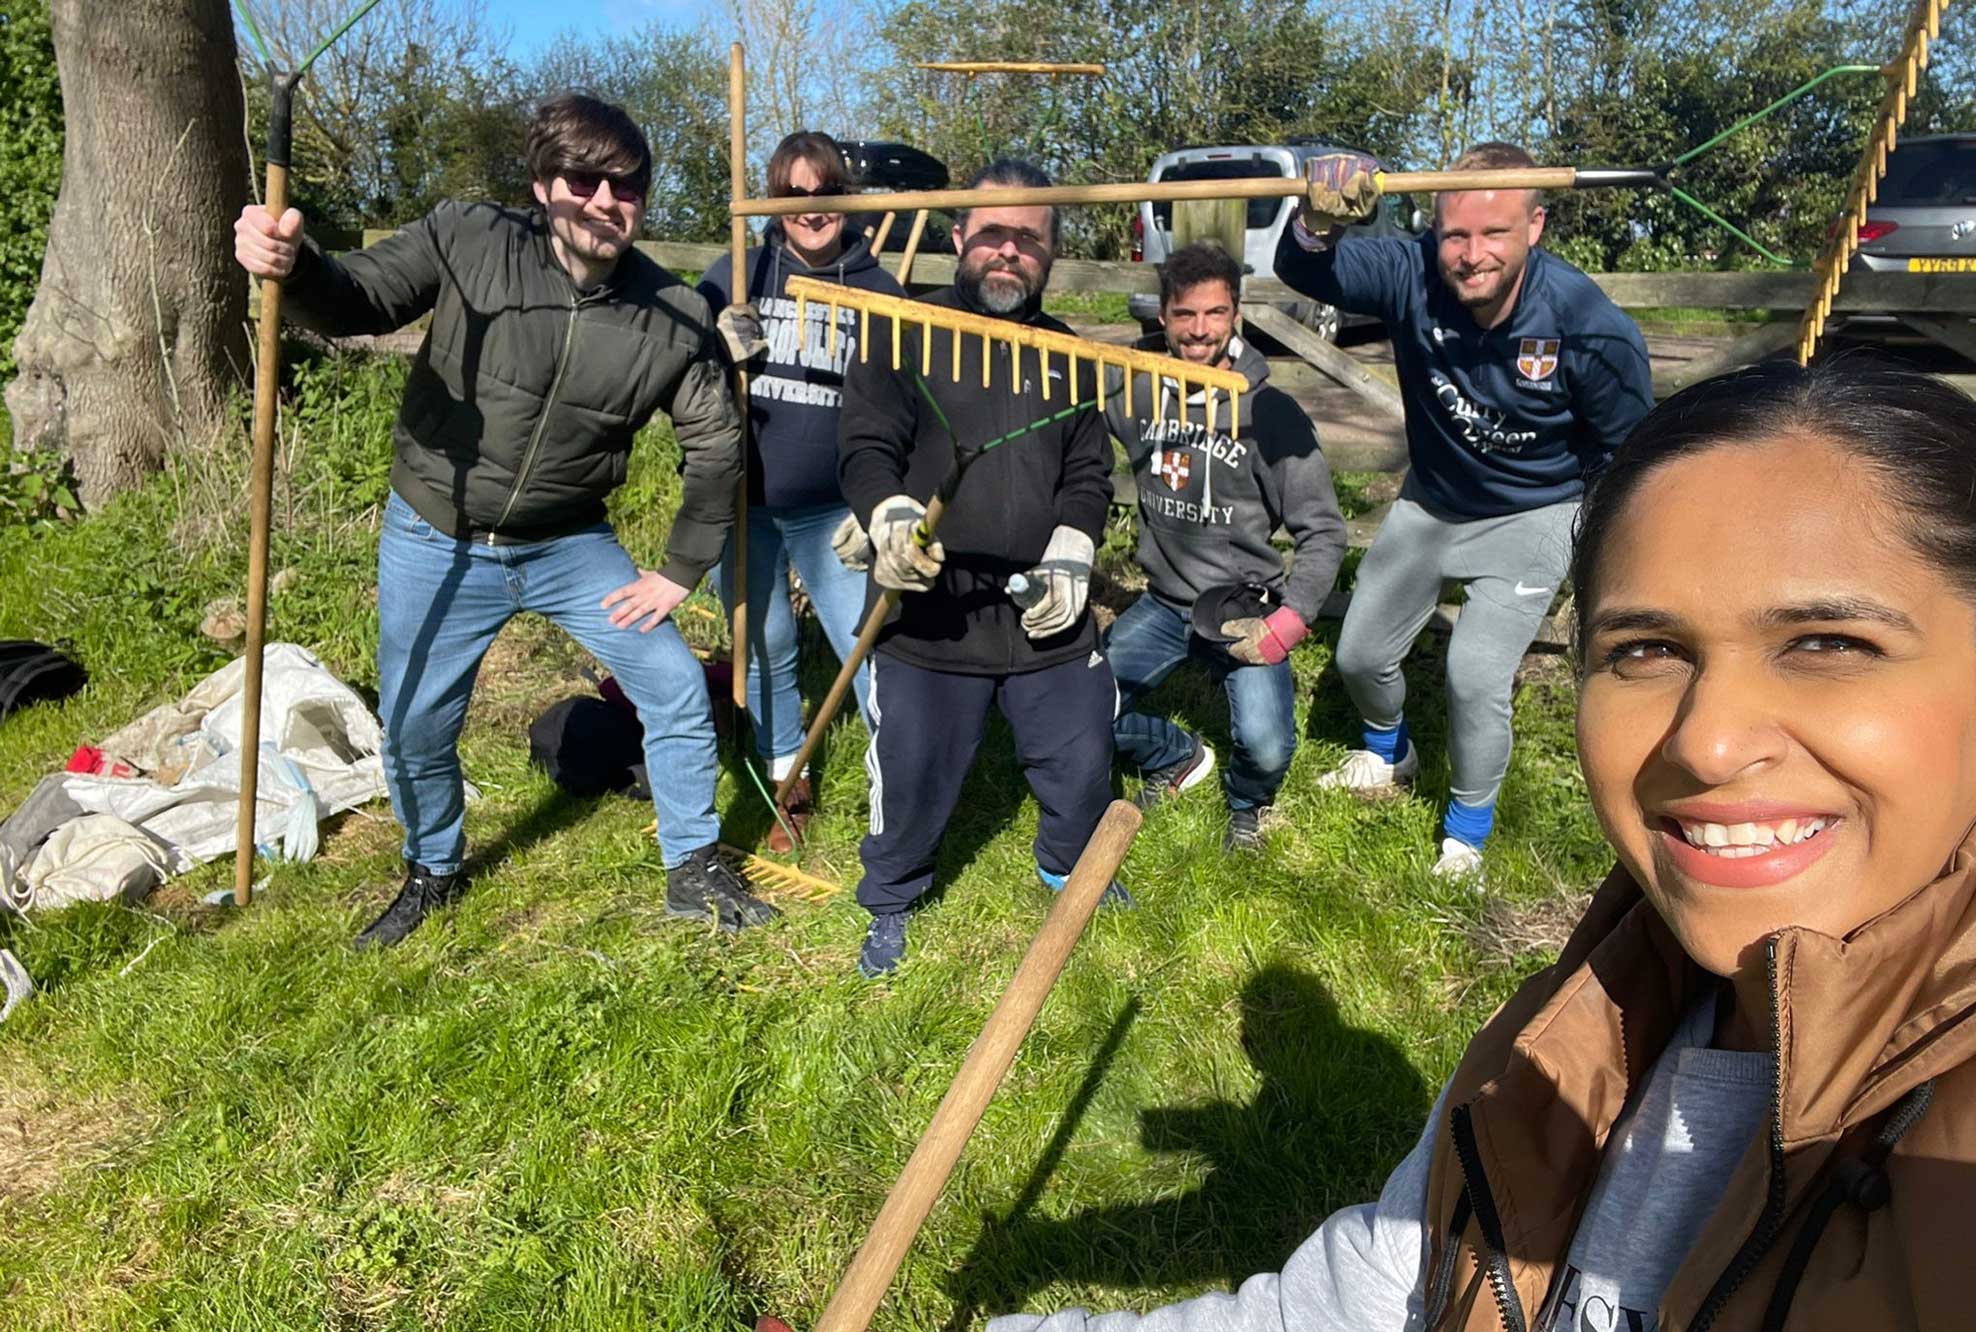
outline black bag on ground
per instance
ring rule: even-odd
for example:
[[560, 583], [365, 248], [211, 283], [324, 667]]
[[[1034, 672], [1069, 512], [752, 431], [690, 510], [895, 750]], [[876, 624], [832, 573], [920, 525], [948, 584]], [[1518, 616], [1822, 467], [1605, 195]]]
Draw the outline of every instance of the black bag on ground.
[[529, 728], [531, 761], [544, 768], [557, 784], [573, 795], [590, 798], [610, 791], [646, 799], [651, 798], [640, 724], [633, 710], [600, 697], [581, 696], [564, 699], [550, 707]]
[[29, 640], [0, 640], [0, 720], [16, 709], [36, 702], [59, 700], [78, 692], [87, 681], [87, 672], [75, 661], [43, 644]]

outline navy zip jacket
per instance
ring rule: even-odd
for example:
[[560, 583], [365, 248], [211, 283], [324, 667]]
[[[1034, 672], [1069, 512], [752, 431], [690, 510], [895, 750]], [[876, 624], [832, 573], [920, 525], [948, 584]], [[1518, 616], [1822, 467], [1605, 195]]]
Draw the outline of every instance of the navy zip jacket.
[[1415, 239], [1348, 237], [1325, 249], [1305, 250], [1295, 225], [1285, 228], [1275, 261], [1278, 278], [1299, 292], [1349, 312], [1378, 316], [1388, 327], [1403, 397], [1410, 466], [1406, 493], [1443, 517], [1461, 521], [1501, 516], [1577, 499], [1592, 476], [1653, 404], [1646, 346], [1636, 326], [1578, 269], [1539, 248], [1530, 251], [1522, 287], [1507, 321], [1484, 330], [1441, 280], [1434, 233]]
[[[762, 361], [750, 364], [748, 473], [751, 503], [773, 508], [795, 508], [844, 503], [837, 479], [838, 417], [846, 368], [858, 348], [859, 313], [848, 307], [839, 308], [835, 356], [830, 356], [826, 306], [812, 301], [806, 309], [806, 328], [797, 330], [797, 302], [785, 292], [788, 277], [803, 276], [895, 296], [906, 294], [892, 276], [880, 266], [863, 235], [846, 234], [846, 248], [833, 262], [812, 269], [785, 246], [779, 221], [767, 227], [764, 244], [746, 252], [747, 297], [757, 304], [768, 349]], [[716, 313], [732, 302], [731, 258], [723, 254], [706, 270], [698, 289]]]

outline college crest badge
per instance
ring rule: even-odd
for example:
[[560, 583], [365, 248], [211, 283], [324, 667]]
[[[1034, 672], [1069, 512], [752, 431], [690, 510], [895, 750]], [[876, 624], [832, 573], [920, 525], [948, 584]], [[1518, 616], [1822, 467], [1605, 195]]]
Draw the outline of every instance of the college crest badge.
[[1557, 369], [1560, 339], [1524, 338], [1520, 340], [1516, 365], [1520, 375], [1526, 379], [1536, 381], [1548, 379]]
[[1178, 492], [1184, 490], [1191, 476], [1192, 451], [1166, 450], [1161, 453], [1156, 461], [1156, 471], [1171, 490]]

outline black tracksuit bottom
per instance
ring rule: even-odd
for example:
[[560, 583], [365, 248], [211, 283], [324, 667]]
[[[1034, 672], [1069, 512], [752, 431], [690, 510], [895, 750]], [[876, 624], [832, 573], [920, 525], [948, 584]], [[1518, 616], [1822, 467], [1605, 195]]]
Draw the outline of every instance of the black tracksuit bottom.
[[1034, 852], [1041, 867], [1059, 875], [1069, 872], [1109, 804], [1116, 691], [1109, 665], [1099, 653], [1024, 673], [989, 675], [933, 671], [880, 652], [874, 655], [869, 708], [876, 727], [866, 757], [870, 791], [870, 829], [860, 848], [864, 874], [857, 891], [858, 902], [875, 914], [904, 911], [930, 887], [938, 849], [983, 735], [991, 702], [1012, 727], [1019, 762], [1041, 810]]

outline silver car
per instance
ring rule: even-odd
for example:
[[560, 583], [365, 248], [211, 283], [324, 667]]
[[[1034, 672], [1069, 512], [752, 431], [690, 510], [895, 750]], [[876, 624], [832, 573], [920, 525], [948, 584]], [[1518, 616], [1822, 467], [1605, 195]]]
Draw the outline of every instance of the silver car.
[[1976, 272], [1976, 134], [1947, 134], [1902, 140], [1889, 158], [1887, 173], [1859, 234], [1861, 244], [1852, 270], [1926, 273]]
[[[1277, 147], [1248, 145], [1188, 147], [1156, 157], [1147, 178], [1152, 183], [1209, 180], [1301, 177], [1307, 158], [1351, 150], [1315, 139], [1297, 139]], [[1281, 234], [1296, 212], [1295, 198], [1248, 200], [1241, 260], [1251, 276], [1274, 278], [1274, 259]], [[1134, 220], [1134, 258], [1153, 263], [1163, 262], [1174, 248], [1172, 203], [1142, 203]], [[1348, 234], [1401, 235], [1422, 231], [1427, 221], [1406, 195], [1383, 198], [1378, 215], [1368, 224], [1348, 228]], [[1306, 300], [1288, 300], [1273, 303], [1327, 340], [1335, 341], [1342, 327], [1377, 322], [1364, 316], [1342, 315], [1330, 305]], [[1129, 313], [1150, 329], [1158, 317], [1158, 296], [1152, 293], [1134, 293], [1128, 297]]]

